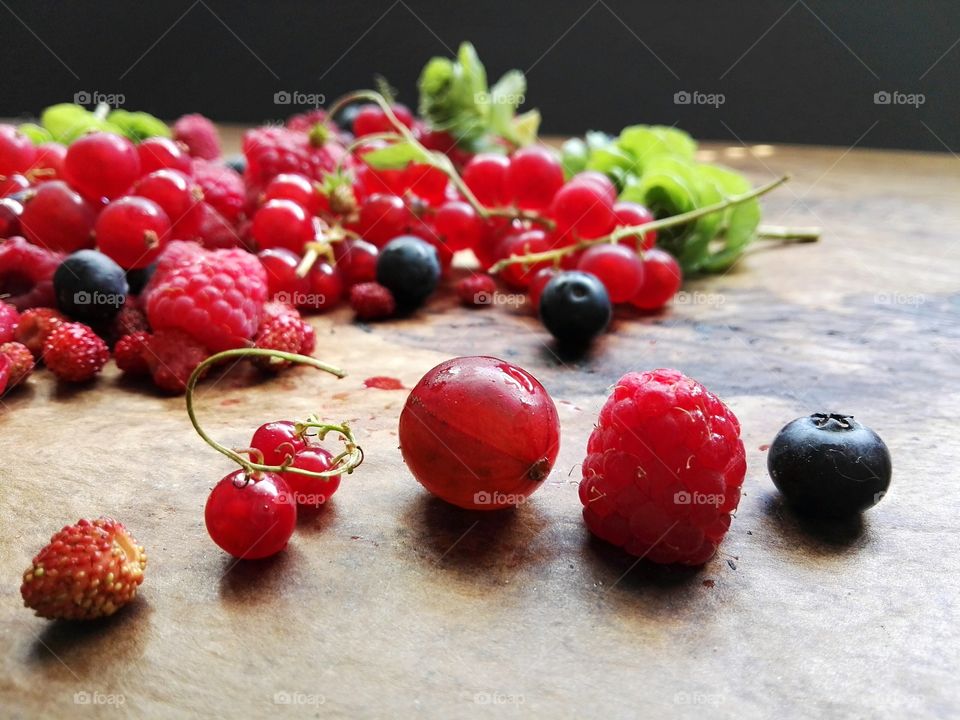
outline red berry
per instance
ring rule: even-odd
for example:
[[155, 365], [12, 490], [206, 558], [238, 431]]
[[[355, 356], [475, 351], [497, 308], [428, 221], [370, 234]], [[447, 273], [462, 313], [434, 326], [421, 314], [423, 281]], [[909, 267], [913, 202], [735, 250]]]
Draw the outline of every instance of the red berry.
[[348, 240], [334, 244], [334, 249], [336, 260], [336, 268], [347, 287], [360, 283], [374, 282], [376, 278], [376, 269], [378, 254], [377, 247], [370, 243], [362, 240]]
[[140, 171], [143, 176], [162, 169], [170, 169], [189, 174], [191, 170], [191, 162], [190, 155], [184, 150], [185, 146], [165, 137], [151, 137], [142, 141], [137, 147], [137, 152], [140, 162]]
[[496, 290], [496, 283], [490, 275], [483, 273], [475, 273], [459, 281], [456, 286], [457, 295], [463, 304], [470, 306], [485, 306], [491, 304]]
[[63, 258], [61, 254], [44, 249], [28, 242], [21, 237], [12, 237], [0, 243], [0, 296], [4, 297], [5, 301], [22, 311], [34, 307], [56, 305], [52, 278]]
[[114, 199], [125, 193], [140, 174], [140, 161], [134, 145], [124, 137], [104, 132], [95, 132], [79, 138], [69, 146], [64, 163], [64, 175], [71, 186], [87, 199], [98, 202], [103, 198]]
[[396, 311], [396, 302], [388, 288], [375, 282], [365, 282], [351, 286], [349, 298], [350, 304], [354, 310], [358, 319], [365, 320], [383, 319], [393, 316]]
[[602, 539], [624, 548], [627, 552], [660, 563], [702, 564], [712, 557], [730, 525], [732, 513], [736, 510], [746, 469], [745, 454], [737, 418], [723, 402], [697, 382], [674, 370], [628, 373], [619, 380], [600, 413], [597, 425], [589, 439], [579, 492], [588, 529]]
[[112, 202], [100, 213], [95, 226], [95, 232], [98, 249], [125, 269], [139, 269], [151, 264], [159, 255], [170, 234], [170, 220], [160, 206], [151, 200], [135, 196], [127, 196]]
[[555, 462], [559, 446], [559, 420], [555, 405], [539, 381], [521, 368], [493, 357], [461, 357], [441, 363], [423, 377], [408, 397], [399, 421], [399, 439], [404, 460], [417, 480], [438, 497], [463, 508], [490, 510], [520, 504], [544, 482]]
[[564, 180], [562, 167], [559, 161], [551, 151], [542, 146], [535, 145], [518, 150], [511, 158], [505, 181], [506, 196], [521, 209], [530, 210], [543, 210], [549, 206], [554, 196], [563, 184]]
[[[617, 227], [626, 227], [642, 225], [654, 221], [655, 217], [644, 205], [627, 201], [621, 201], [614, 204], [613, 209]], [[637, 235], [621, 239], [619, 243], [638, 249], [650, 249], [656, 244], [657, 232], [654, 230], [644, 233], [642, 243], [639, 248], [637, 246]]]
[[0, 395], [2, 395], [6, 392], [10, 379], [12, 364], [11, 360], [6, 355], [0, 355]]
[[26, 346], [36, 358], [40, 358], [43, 353], [44, 344], [51, 333], [60, 325], [66, 321], [65, 317], [58, 311], [48, 307], [26, 309], [20, 316], [14, 335], [14, 340]]
[[81, 323], [61, 323], [51, 331], [43, 345], [43, 359], [46, 365], [59, 379], [71, 382], [82, 382], [92, 379], [103, 368], [110, 356], [106, 343], [87, 326]]
[[303, 436], [297, 433], [295, 423], [287, 420], [280, 420], [267, 423], [259, 427], [255, 432], [250, 443], [251, 447], [260, 450], [263, 455], [263, 464], [274, 466], [282, 465], [288, 456], [292, 457], [307, 447], [307, 443]]
[[149, 375], [149, 366], [146, 359], [146, 342], [149, 336], [147, 332], [142, 331], [120, 337], [114, 348], [114, 360], [119, 369], [125, 373], [135, 375]]
[[310, 288], [306, 302], [302, 304], [302, 308], [318, 312], [327, 310], [336, 306], [342, 298], [344, 293], [344, 283], [339, 273], [326, 262], [317, 262], [311, 269], [308, 276]]
[[264, 189], [263, 200], [265, 202], [275, 199], [291, 200], [306, 210], [308, 214], [315, 215], [320, 211], [323, 203], [323, 198], [311, 180], [301, 174], [285, 173], [275, 176]]
[[159, 388], [170, 393], [183, 393], [186, 387], [186, 383], [193, 371], [210, 355], [202, 344], [185, 332], [174, 330], [159, 330], [146, 338], [144, 356], [154, 383]]
[[4, 356], [9, 362], [9, 376], [6, 386], [7, 390], [11, 389], [27, 378], [31, 373], [35, 364], [34, 357], [28, 348], [19, 342], [5, 342], [0, 345], [0, 356]]
[[374, 193], [361, 202], [357, 231], [367, 241], [378, 247], [382, 247], [392, 239], [408, 232], [413, 218], [411, 213], [401, 198], [388, 193]]
[[[356, 137], [360, 137], [371, 134], [395, 131], [395, 127], [382, 109], [377, 105], [370, 104], [361, 108], [355, 117], [353, 124], [353, 132]], [[400, 104], [390, 106], [394, 114], [401, 123], [409, 128], [413, 128], [413, 116], [409, 109]]]
[[315, 235], [312, 219], [302, 207], [291, 200], [269, 200], [253, 216], [252, 235], [260, 249], [283, 247], [296, 253], [302, 253], [305, 244], [313, 240]]
[[6, 302], [0, 301], [0, 344], [12, 341], [19, 321], [20, 315], [16, 307]]
[[473, 157], [465, 166], [462, 175], [463, 180], [481, 204], [487, 207], [498, 207], [506, 205], [508, 201], [506, 186], [507, 173], [510, 166], [510, 159], [503, 155], [482, 153]]
[[29, 172], [29, 176], [34, 183], [38, 184], [57, 179], [62, 179], [67, 148], [59, 143], [53, 142], [49, 142], [38, 145], [36, 159]]
[[201, 217], [201, 222], [197, 239], [205, 248], [212, 249], [249, 248], [250, 244], [246, 240], [246, 236], [241, 236], [240, 230], [227, 220], [214, 208], [202, 201], [199, 205]]
[[634, 251], [623, 245], [605, 243], [588, 248], [580, 258], [577, 265], [578, 269], [596, 276], [605, 285], [611, 302], [616, 304], [629, 301], [636, 296], [643, 282], [644, 276], [644, 264]]
[[170, 238], [183, 240], [196, 239], [200, 232], [204, 217], [204, 210], [202, 204], [203, 192], [199, 185], [181, 171], [170, 169], [160, 169], [144, 176], [137, 181], [131, 190], [134, 195], [148, 199], [156, 203], [166, 214], [171, 223]]
[[82, 197], [62, 181], [52, 181], [39, 186], [34, 194], [26, 199], [20, 221], [25, 236], [34, 244], [51, 250], [71, 253], [81, 249], [92, 248], [94, 243], [93, 232], [97, 212]]
[[174, 140], [186, 146], [191, 156], [210, 160], [214, 160], [220, 157], [221, 153], [219, 137], [216, 127], [210, 120], [200, 114], [187, 114], [177, 120], [172, 129]]
[[442, 205], [437, 211], [433, 221], [435, 231], [441, 242], [454, 252], [466, 249], [472, 249], [478, 245], [483, 235], [483, 223], [476, 211], [468, 203], [461, 201], [449, 201]]
[[0, 176], [10, 176], [16, 174], [25, 174], [32, 166], [36, 158], [36, 149], [31, 140], [12, 125], [0, 125]]
[[436, 206], [443, 202], [447, 196], [448, 176], [443, 171], [430, 165], [417, 163], [411, 163], [404, 171], [402, 181], [406, 190], [431, 205]]
[[[298, 507], [303, 508], [318, 508], [327, 502], [340, 486], [341, 475], [335, 475], [324, 478], [313, 477], [293, 472], [285, 472], [280, 475], [287, 483]], [[315, 472], [326, 472], [332, 468], [332, 455], [322, 447], [306, 447], [295, 454], [293, 463], [296, 467]]]
[[303, 334], [303, 341], [299, 350], [298, 349], [299, 354], [309, 356], [313, 354], [316, 346], [316, 334], [314, 328], [310, 323], [304, 320], [302, 324]]
[[[550, 244], [547, 234], [541, 229], [531, 229], [521, 233], [507, 236], [501, 243], [498, 252], [499, 257], [506, 259], [512, 256], [521, 256], [550, 250]], [[517, 263], [506, 266], [500, 273], [501, 279], [510, 287], [516, 289], [524, 289], [528, 287], [533, 274], [542, 268], [551, 265], [548, 261], [533, 264]]]
[[246, 478], [243, 470], [237, 470], [221, 479], [211, 492], [205, 507], [205, 523], [211, 539], [228, 554], [241, 559], [259, 559], [274, 555], [285, 548], [296, 526], [296, 506], [292, 499], [286, 482], [275, 473], [261, 473], [257, 478]]
[[315, 134], [279, 127], [267, 126], [247, 131], [243, 137], [243, 152], [247, 161], [246, 177], [251, 186], [264, 187], [276, 176], [283, 173], [298, 173], [314, 180], [322, 180], [325, 173], [332, 172], [342, 159], [344, 168], [350, 168], [352, 164], [343, 147], [332, 137], [321, 143]]
[[219, 212], [229, 223], [238, 223], [246, 204], [246, 187], [242, 177], [232, 168], [220, 162], [213, 162], [196, 158], [192, 161], [192, 176], [195, 183], [201, 188], [204, 201]]
[[682, 271], [676, 260], [667, 252], [657, 248], [653, 248], [645, 252], [644, 263], [644, 280], [638, 291], [630, 301], [635, 307], [645, 310], [655, 310], [665, 306], [680, 288], [683, 280]]
[[20, 235], [22, 231], [20, 219], [23, 211], [23, 204], [18, 200], [7, 197], [5, 198], [0, 198], [0, 240], [18, 235]]
[[6, 176], [0, 175], [0, 197], [5, 197], [22, 191], [30, 187], [30, 182], [24, 175], [16, 174]]
[[[304, 339], [303, 324], [298, 314], [294, 312], [280, 316], [262, 324], [255, 340], [255, 347], [259, 348], [276, 350], [291, 353], [298, 353]], [[277, 371], [290, 367], [291, 362], [277, 357], [254, 357], [253, 363], [264, 370]]]
[[138, 588], [143, 581], [147, 558], [144, 550], [120, 522], [107, 518], [101, 518], [93, 521], [84, 520], [63, 529], [51, 537], [50, 543], [37, 554], [24, 574], [20, 590], [25, 605], [34, 610], [38, 616], [50, 619], [90, 620], [111, 615], [134, 599]]
[[553, 267], [544, 267], [532, 274], [527, 290], [534, 313], [538, 313], [540, 298], [543, 291], [548, 282], [558, 273], [557, 269]]
[[259, 252], [257, 256], [265, 269], [268, 288], [268, 297], [272, 300], [282, 302], [292, 306], [300, 303], [300, 299], [309, 292], [309, 279], [297, 277], [296, 271], [301, 260], [299, 255], [285, 248], [270, 248]]
[[609, 177], [604, 173], [598, 171], [588, 170], [575, 174], [568, 182], [568, 184], [589, 184], [603, 191], [604, 195], [609, 199], [611, 204], [616, 202], [618, 195], [616, 187]]
[[559, 233], [572, 233], [574, 237], [590, 239], [601, 237], [611, 231], [615, 223], [615, 217], [613, 213], [613, 201], [607, 192], [599, 183], [588, 180], [579, 181], [575, 178], [556, 193], [550, 207], [550, 215], [556, 220]]

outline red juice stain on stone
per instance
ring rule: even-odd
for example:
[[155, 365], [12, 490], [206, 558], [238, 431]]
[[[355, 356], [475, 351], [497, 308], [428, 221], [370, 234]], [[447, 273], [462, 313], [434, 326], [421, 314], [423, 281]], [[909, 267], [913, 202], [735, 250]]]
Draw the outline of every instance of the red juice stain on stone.
[[766, 451], [770, 448], [770, 444], [763, 444], [759, 446], [759, 450], [762, 451]]
[[364, 379], [364, 387], [386, 390], [397, 390], [404, 389], [404, 387], [400, 380], [391, 377], [383, 376], [377, 376]]
[[703, 586], [709, 588], [713, 588], [715, 585], [715, 581], [711, 579], [707, 579], [702, 581]]

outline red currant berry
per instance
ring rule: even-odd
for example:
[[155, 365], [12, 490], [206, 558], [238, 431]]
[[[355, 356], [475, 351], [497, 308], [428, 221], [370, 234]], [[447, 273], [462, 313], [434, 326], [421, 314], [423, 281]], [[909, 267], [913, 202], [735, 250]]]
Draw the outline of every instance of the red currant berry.
[[611, 302], [615, 304], [629, 301], [637, 295], [644, 278], [644, 264], [634, 251], [624, 245], [614, 244], [600, 244], [587, 249], [580, 258], [577, 265], [578, 270], [595, 275], [605, 286]]
[[[339, 487], [341, 480], [340, 474], [324, 478], [313, 477], [293, 472], [285, 472], [280, 475], [285, 480], [291, 491], [293, 498], [299, 507], [317, 509], [327, 502]], [[332, 468], [332, 455], [322, 447], [308, 447], [295, 455], [293, 464], [297, 467], [314, 472], [326, 472]]]
[[485, 273], [476, 273], [460, 280], [456, 286], [457, 295], [463, 304], [469, 306], [486, 306], [491, 304], [496, 290], [495, 280], [489, 275]]
[[[392, 132], [395, 128], [383, 109], [376, 105], [371, 104], [361, 108], [354, 119], [353, 132], [356, 137], [377, 133]], [[394, 114], [400, 122], [408, 128], [412, 128], [414, 122], [413, 115], [407, 107], [401, 104], [393, 104], [391, 108]]]
[[615, 221], [613, 210], [613, 202], [606, 191], [599, 183], [591, 180], [575, 180], [561, 187], [554, 197], [550, 207], [550, 214], [556, 221], [560, 232], [570, 231], [576, 236], [589, 239], [601, 237], [612, 231]]
[[64, 145], [55, 142], [41, 143], [37, 148], [36, 158], [28, 174], [33, 182], [37, 184], [63, 178], [64, 165], [67, 149]]
[[346, 286], [351, 287], [356, 284], [376, 281], [376, 269], [378, 254], [376, 246], [363, 240], [345, 240], [334, 245], [334, 249], [337, 269]]
[[444, 202], [447, 194], [448, 178], [444, 172], [430, 165], [415, 163], [411, 163], [404, 171], [403, 182], [407, 190], [428, 203], [429, 205], [436, 206]]
[[152, 137], [144, 140], [136, 147], [140, 165], [140, 174], [145, 175], [163, 169], [173, 169], [187, 174], [191, 174], [191, 158], [182, 145], [168, 138], [162, 137]]
[[544, 147], [536, 145], [518, 150], [511, 158], [505, 181], [505, 193], [519, 209], [532, 210], [542, 210], [549, 207], [554, 196], [564, 183], [563, 170], [559, 161], [551, 151]]
[[297, 434], [295, 422], [284, 420], [267, 423], [259, 427], [255, 432], [250, 443], [251, 447], [260, 450], [263, 455], [263, 464], [277, 466], [283, 464], [287, 456], [293, 456], [308, 446], [303, 437]]
[[307, 295], [310, 288], [308, 279], [297, 276], [296, 271], [301, 260], [297, 254], [285, 248], [270, 248], [260, 251], [257, 255], [266, 272], [268, 291], [268, 296], [271, 300], [281, 302], [290, 305], [294, 305]]
[[451, 201], [442, 205], [437, 211], [433, 221], [436, 232], [442, 242], [455, 252], [466, 249], [472, 249], [480, 242], [483, 232], [483, 222], [471, 205], [462, 201]]
[[558, 272], [556, 268], [552, 267], [545, 267], [540, 269], [531, 276], [528, 291], [529, 298], [535, 314], [538, 311], [540, 298], [546, 285]]
[[319, 312], [331, 309], [339, 303], [344, 294], [344, 282], [339, 273], [329, 264], [325, 262], [318, 262], [313, 265], [308, 276], [310, 285], [309, 302], [300, 306], [306, 309]]
[[645, 310], [655, 310], [664, 307], [682, 286], [682, 271], [676, 260], [667, 252], [657, 248], [653, 248], [645, 252], [644, 263], [644, 280], [636, 295], [629, 301], [638, 308]]
[[374, 193], [365, 199], [360, 206], [358, 225], [358, 232], [364, 239], [380, 248], [394, 238], [407, 233], [409, 229], [412, 218], [411, 212], [400, 197], [387, 193]]
[[441, 363], [423, 377], [408, 397], [399, 421], [399, 437], [403, 458], [416, 479], [431, 492], [446, 501], [463, 508], [489, 510], [520, 504], [543, 483], [553, 466], [559, 447], [559, 419], [555, 405], [539, 381], [523, 369], [494, 357], [460, 357]]
[[106, 132], [94, 132], [78, 139], [69, 146], [65, 159], [64, 168], [65, 177], [72, 187], [89, 200], [99, 201], [103, 198], [113, 199], [125, 193], [140, 174], [140, 161], [134, 145], [126, 138]]
[[9, 176], [0, 175], [0, 197], [5, 197], [24, 190], [30, 187], [30, 182], [25, 175], [18, 174], [14, 174]]
[[[628, 201], [621, 201], [614, 204], [613, 209], [617, 227], [626, 227], [642, 225], [654, 221], [655, 217], [646, 207], [640, 204]], [[644, 234], [640, 249], [648, 249], [654, 247], [657, 237], [657, 232], [653, 230]], [[637, 236], [631, 236], [618, 241], [622, 244], [637, 248]]]
[[142, 177], [135, 183], [132, 189], [133, 194], [153, 201], [164, 210], [172, 224], [170, 235], [172, 239], [190, 240], [198, 237], [204, 220], [204, 210], [201, 204], [203, 197], [202, 189], [185, 174], [174, 169], [160, 169]]
[[170, 219], [157, 203], [143, 197], [129, 196], [113, 201], [100, 213], [95, 226], [95, 233], [98, 249], [125, 269], [137, 269], [146, 267], [156, 259], [170, 237]]
[[295, 528], [297, 513], [288, 485], [281, 477], [273, 473], [261, 473], [258, 479], [247, 479], [243, 470], [238, 470], [222, 478], [211, 492], [205, 507], [205, 523], [211, 539], [226, 552], [239, 559], [260, 559], [274, 555], [285, 548]]
[[462, 178], [465, 183], [482, 205], [489, 207], [499, 207], [507, 204], [508, 200], [506, 192], [506, 176], [511, 163], [509, 158], [503, 155], [483, 153], [475, 156], [468, 162], [463, 171]]
[[312, 215], [316, 215], [321, 209], [324, 199], [312, 182], [306, 177], [300, 174], [284, 173], [273, 178], [263, 191], [263, 201], [267, 202], [274, 199], [290, 200], [299, 205]]
[[93, 231], [97, 213], [79, 194], [75, 192], [63, 181], [53, 181], [39, 186], [34, 194], [26, 200], [21, 218], [22, 229], [28, 240], [34, 244], [53, 250], [71, 253], [77, 250], [93, 247]]
[[7, 239], [21, 234], [21, 228], [20, 217], [23, 211], [23, 205], [15, 199], [7, 197], [8, 198], [0, 198], [0, 239]]
[[0, 175], [5, 176], [28, 173], [36, 159], [36, 148], [28, 137], [11, 125], [0, 125]]
[[485, 220], [480, 241], [474, 246], [473, 251], [479, 261], [482, 268], [489, 268], [499, 257], [498, 255], [503, 239], [509, 235], [522, 233], [525, 229], [523, 224], [518, 220], [511, 220], [500, 217], [493, 217]]
[[609, 198], [611, 203], [617, 202], [617, 192], [616, 187], [609, 177], [604, 173], [597, 171], [587, 170], [574, 175], [567, 183], [572, 184], [584, 183], [593, 185], [603, 191], [605, 195]]
[[255, 213], [251, 230], [253, 237], [260, 249], [282, 247], [297, 253], [303, 253], [305, 243], [312, 241], [315, 235], [312, 217], [299, 205], [289, 200], [269, 200]]
[[[507, 236], [501, 243], [498, 254], [503, 260], [512, 256], [519, 256], [542, 252], [551, 249], [547, 233], [539, 229], [531, 229], [518, 234]], [[527, 288], [533, 275], [542, 268], [550, 265], [549, 260], [535, 264], [515, 263], [508, 265], [501, 271], [500, 276], [507, 285], [514, 289], [522, 290]]]

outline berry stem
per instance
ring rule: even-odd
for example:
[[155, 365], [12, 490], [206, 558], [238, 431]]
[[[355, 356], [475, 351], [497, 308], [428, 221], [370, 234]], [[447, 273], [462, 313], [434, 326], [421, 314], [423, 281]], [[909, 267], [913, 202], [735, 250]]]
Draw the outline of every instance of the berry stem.
[[347, 449], [334, 458], [332, 469], [321, 472], [305, 470], [285, 462], [281, 465], [267, 465], [244, 458], [240, 453], [249, 451], [249, 449], [233, 450], [212, 439], [201, 426], [196, 416], [194, 393], [198, 380], [209, 367], [225, 360], [255, 357], [273, 357], [292, 362], [311, 366], [342, 378], [346, 373], [340, 369], [308, 356], [263, 348], [238, 348], [217, 353], [206, 359], [195, 368], [186, 384], [186, 410], [192, 425], [200, 437], [210, 446], [240, 465], [249, 477], [261, 472], [293, 472], [311, 477], [326, 478], [344, 473], [350, 474], [363, 460], [363, 451], [357, 444], [352, 431], [346, 423], [338, 425], [321, 423], [314, 416], [303, 423], [297, 423], [298, 431], [302, 432], [309, 428], [319, 428], [318, 436], [321, 440], [330, 432], [336, 432], [344, 438]]
[[820, 238], [822, 232], [821, 228], [813, 226], [805, 227], [798, 227], [771, 225], [761, 225], [757, 231], [757, 237], [761, 239], [778, 240], [786, 242], [795, 242], [802, 243], [817, 242]]
[[638, 225], [619, 227], [609, 234], [595, 239], [583, 240], [573, 244], [552, 250], [524, 255], [516, 255], [500, 260], [491, 267], [488, 272], [497, 273], [513, 263], [533, 264], [554, 261], [564, 256], [592, 246], [607, 243], [615, 243], [625, 238], [671, 227], [682, 225], [766, 194], [789, 180], [790, 176], [786, 175], [743, 194], [732, 196], [720, 202], [684, 213]]

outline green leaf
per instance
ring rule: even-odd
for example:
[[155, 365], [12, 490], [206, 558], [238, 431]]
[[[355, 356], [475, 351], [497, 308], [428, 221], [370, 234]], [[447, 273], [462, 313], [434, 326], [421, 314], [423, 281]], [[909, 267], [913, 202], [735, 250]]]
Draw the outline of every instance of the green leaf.
[[507, 137], [517, 145], [522, 147], [533, 144], [537, 139], [541, 118], [540, 112], [535, 109], [513, 117], [511, 124], [511, 134]]
[[579, 138], [571, 138], [563, 143], [561, 150], [561, 161], [564, 169], [565, 175], [568, 179], [574, 175], [586, 169], [590, 151], [585, 141]]
[[367, 153], [362, 156], [365, 163], [376, 170], [391, 170], [402, 169], [411, 163], [432, 163], [432, 156], [430, 152], [415, 144], [405, 141], [400, 141], [384, 147]]
[[[762, 213], [758, 199], [752, 199], [727, 209], [722, 215], [722, 221], [719, 228], [720, 235], [719, 248], [713, 246], [710, 253], [701, 262], [701, 269], [706, 272], [719, 272], [727, 269], [738, 259], [755, 236], [760, 223]], [[711, 181], [718, 192], [725, 198], [746, 193], [751, 189], [751, 184], [745, 177], [728, 169], [712, 165], [700, 165], [700, 171], [705, 178]]]

